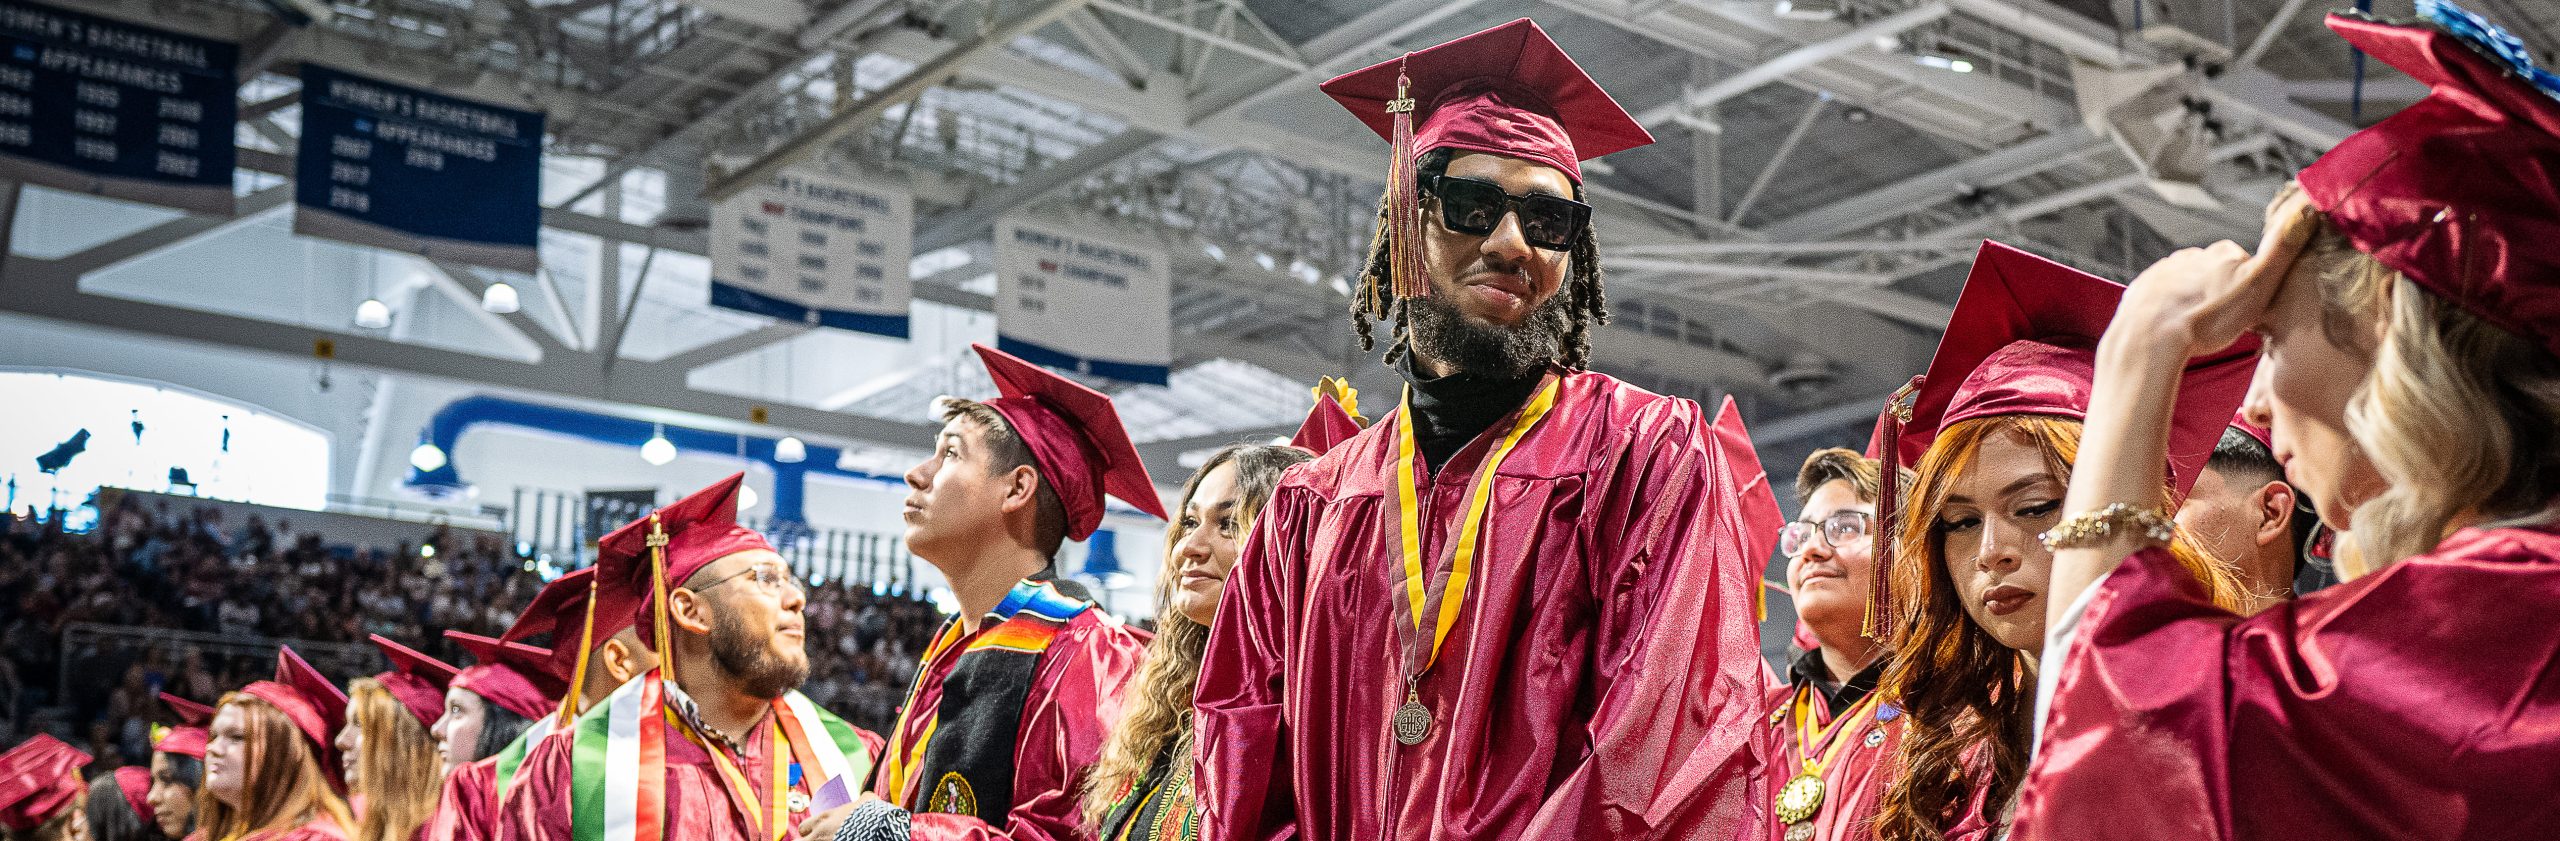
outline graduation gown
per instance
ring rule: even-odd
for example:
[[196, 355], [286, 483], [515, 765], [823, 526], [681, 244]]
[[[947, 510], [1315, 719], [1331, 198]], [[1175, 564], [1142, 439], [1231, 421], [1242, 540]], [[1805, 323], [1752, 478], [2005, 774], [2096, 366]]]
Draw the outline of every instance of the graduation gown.
[[1010, 839], [1017, 841], [1059, 841], [1090, 838], [1081, 814], [1085, 772], [1097, 761], [1110, 728], [1120, 717], [1122, 688], [1136, 675], [1151, 635], [1090, 609], [1069, 620], [1039, 657], [1014, 737], [1012, 806], [1002, 827], [971, 816], [926, 812], [932, 780], [900, 787], [888, 756], [920, 756], [932, 740], [954, 736], [936, 726], [930, 714], [942, 704], [945, 683], [972, 642], [997, 627], [997, 621], [983, 621], [977, 633], [961, 635], [956, 620], [947, 624], [923, 660], [879, 767], [873, 794], [911, 812], [911, 838], [935, 841]]
[[2081, 615], [2055, 632], [2067, 638], [2038, 757], [2029, 770], [2017, 837], [2039, 839], [2512, 839], [2560, 837], [2560, 732], [2560, 628], [2551, 617], [2560, 600], [2560, 531], [2509, 528], [2459, 530], [2432, 552], [2244, 618], [2212, 607], [2194, 582], [2160, 550], [2137, 553], [2092, 590]]
[[[747, 809], [769, 808], [774, 770], [770, 762], [792, 762], [787, 745], [777, 745], [773, 727], [760, 724], [753, 729], [741, 751], [732, 752], [727, 745], [705, 746], [678, 728], [669, 727], [665, 744], [664, 838], [688, 841], [761, 841]], [[519, 768], [513, 785], [500, 804], [496, 836], [499, 841], [574, 841], [572, 774], [577, 732], [565, 729], [551, 734], [533, 748]], [[728, 791], [709, 751], [726, 752], [752, 787], [758, 803], [742, 804]], [[805, 795], [814, 795], [814, 787], [825, 783], [813, 769], [789, 787]], [[863, 744], [846, 749], [877, 752], [876, 736], [865, 731], [856, 731]], [[806, 810], [791, 810], [787, 821], [793, 826], [810, 816]]]
[[[349, 841], [353, 836], [352, 832], [339, 826], [334, 820], [324, 817], [311, 820], [300, 826], [289, 829], [260, 833], [253, 832], [243, 836], [242, 841]], [[189, 837], [201, 837], [204, 833], [198, 832]]]
[[[1219, 610], [1194, 698], [1203, 836], [1212, 841], [1399, 839], [1617, 838], [1759, 839], [1769, 804], [1758, 731], [1767, 686], [1751, 603], [1760, 559], [1749, 557], [1727, 467], [1695, 402], [1651, 394], [1601, 374], [1563, 373], [1555, 405], [1499, 466], [1469, 590], [1436, 661], [1417, 688], [1436, 721], [1419, 746], [1398, 745], [1389, 720], [1407, 694], [1400, 634], [1410, 633], [1396, 488], [1397, 412], [1285, 477], [1259, 517]], [[1431, 604], [1438, 604], [1472, 475], [1514, 422], [1503, 418], [1458, 450], [1418, 493]]]
[[[1895, 777], [1897, 751], [1904, 730], [1900, 709], [1880, 701], [1855, 721], [1840, 725], [1842, 729], [1830, 735], [1839, 748], [1822, 771], [1825, 796], [1813, 819], [1813, 841], [1864, 841], [1875, 837], [1874, 822], [1881, 808], [1883, 795]], [[1774, 686], [1768, 695], [1762, 725], [1765, 751], [1769, 757], [1767, 784], [1772, 800], [1788, 781], [1803, 772], [1804, 755], [1791, 713], [1800, 683]], [[1837, 703], [1818, 689], [1811, 694], [1816, 728], [1829, 728], [1857, 702]], [[1765, 839], [1783, 841], [1788, 827], [1771, 817]], [[1817, 754], [1832, 753], [1833, 740], [1817, 743]], [[1798, 681], [1810, 680], [1800, 667], [1794, 672]], [[1819, 653], [1807, 654], [1818, 662]]]
[[500, 815], [495, 782], [496, 757], [489, 757], [459, 766], [446, 776], [438, 806], [424, 830], [424, 841], [487, 841], [495, 836]]

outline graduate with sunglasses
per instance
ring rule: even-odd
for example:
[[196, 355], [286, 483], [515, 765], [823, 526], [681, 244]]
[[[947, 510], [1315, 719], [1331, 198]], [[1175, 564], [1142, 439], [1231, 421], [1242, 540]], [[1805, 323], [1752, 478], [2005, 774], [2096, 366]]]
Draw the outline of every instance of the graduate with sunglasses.
[[1259, 519], [1219, 608], [1194, 699], [1204, 837], [1216, 841], [1257, 839], [1736, 838], [1759, 835], [1767, 802], [1755, 729], [1766, 684], [1752, 605], [1760, 577], [1728, 464], [1696, 402], [1652, 394], [1586, 369], [1588, 326], [1603, 316], [1598, 258], [1582, 193], [1580, 162], [1650, 142], [1648, 134], [1532, 22], [1523, 19], [1339, 77], [1322, 88], [1394, 144], [1379, 240], [1352, 314], [1364, 338], [1377, 318], [1395, 323], [1387, 358], [1408, 384], [1402, 406], [1314, 462], [1290, 470]]
[[581, 652], [570, 687], [594, 666], [577, 641], [594, 627], [617, 628], [627, 617], [604, 614], [633, 606], [642, 641], [658, 654], [658, 667], [633, 679], [529, 751], [501, 800], [498, 838], [507, 841], [780, 841], [827, 807], [817, 798], [832, 782], [839, 792], [855, 790], [870, 773], [879, 737], [852, 727], [796, 691], [810, 670], [804, 642], [804, 587], [762, 535], [735, 522], [741, 474], [737, 474], [612, 532], [600, 541], [588, 614], [566, 639]]

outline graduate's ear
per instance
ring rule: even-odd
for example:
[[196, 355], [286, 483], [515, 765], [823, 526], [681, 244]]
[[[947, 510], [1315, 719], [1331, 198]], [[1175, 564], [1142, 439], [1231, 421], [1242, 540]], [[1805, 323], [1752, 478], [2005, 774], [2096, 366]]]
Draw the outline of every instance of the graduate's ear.
[[999, 478], [1005, 485], [1000, 510], [1007, 515], [1030, 510], [1037, 505], [1040, 477], [1034, 467], [1027, 465], [1017, 465]]
[[669, 592], [669, 620], [674, 627], [695, 634], [710, 634], [712, 627], [708, 598], [690, 589], [680, 588]]
[[2299, 502], [2296, 492], [2290, 485], [2282, 481], [2269, 481], [2255, 495], [2255, 512], [2262, 518], [2254, 536], [2255, 543], [2261, 546], [2272, 545], [2290, 545], [2294, 511]]

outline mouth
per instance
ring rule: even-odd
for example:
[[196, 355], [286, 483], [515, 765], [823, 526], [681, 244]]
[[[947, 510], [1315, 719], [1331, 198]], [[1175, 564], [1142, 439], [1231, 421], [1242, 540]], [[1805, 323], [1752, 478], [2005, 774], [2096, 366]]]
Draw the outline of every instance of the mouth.
[[1203, 570], [1194, 569], [1183, 572], [1179, 578], [1180, 585], [1187, 588], [1197, 583], [1217, 581], [1223, 581], [1225, 577], [1215, 575]]
[[919, 517], [923, 509], [922, 503], [910, 497], [903, 502], [901, 514], [902, 518], [910, 521]]
[[2006, 616], [2018, 612], [2036, 598], [2037, 594], [2017, 586], [2003, 584], [1983, 593], [1983, 602], [1993, 616]]
[[1472, 293], [1489, 303], [1508, 308], [1525, 305], [1530, 293], [1528, 280], [1520, 274], [1487, 272], [1470, 277], [1465, 284]]

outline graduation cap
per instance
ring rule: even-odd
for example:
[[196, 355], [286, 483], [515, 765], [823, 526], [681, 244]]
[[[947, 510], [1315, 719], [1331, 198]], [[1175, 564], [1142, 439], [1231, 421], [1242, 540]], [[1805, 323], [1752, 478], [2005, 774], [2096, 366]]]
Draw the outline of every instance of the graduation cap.
[[[1775, 551], [1786, 523], [1770, 481], [1733, 398], [1728, 394], [1723, 400], [1712, 427], [1713, 441], [1725, 459], [1742, 519], [1740, 527], [1754, 571], [1764, 570]], [[1766, 620], [1766, 587], [1756, 586], [1752, 589], [1755, 618]]]
[[[1649, 144], [1655, 139], [1533, 21], [1523, 18], [1336, 77], [1319, 87], [1382, 137], [1394, 142], [1401, 122], [1409, 123], [1410, 149], [1400, 151], [1408, 160], [1441, 148], [1522, 157], [1558, 168], [1576, 183], [1583, 181], [1578, 162]], [[1400, 111], [1389, 107], [1408, 98], [1412, 103]]]
[[[664, 595], [710, 563], [738, 552], [773, 549], [760, 534], [737, 523], [738, 493], [745, 475], [741, 471], [613, 531], [599, 541], [592, 595], [581, 623], [582, 644], [576, 645], [576, 661], [566, 687], [582, 687], [594, 636], [585, 632], [589, 619], [599, 628], [621, 620], [636, 623], [644, 642], [658, 649], [661, 675], [674, 675], [672, 649], [657, 642], [669, 632]], [[564, 716], [574, 715], [579, 698], [565, 694], [561, 706]], [[555, 648], [562, 629], [555, 627]]]
[[277, 669], [273, 680], [253, 682], [238, 692], [264, 701], [286, 716], [310, 741], [333, 787], [343, 790], [342, 759], [334, 744], [335, 735], [343, 727], [348, 698], [335, 684], [287, 646], [279, 648]]
[[2560, 183], [2560, 76], [2534, 66], [2522, 42], [2480, 17], [2443, 0], [2418, 0], [2421, 23], [2400, 24], [2343, 13], [2329, 15], [2325, 23], [2354, 46], [2431, 88], [2429, 96], [2344, 139], [2296, 176], [2307, 197], [2355, 247], [2475, 316], [2560, 355], [2560, 248]]
[[[1927, 373], [1896, 393], [1875, 438], [1885, 475], [1878, 501], [1878, 522], [1896, 523], [1900, 483], [1889, 477], [1918, 461], [1942, 429], [1970, 419], [2022, 415], [2084, 421], [2094, 382], [2095, 349], [2125, 292], [2123, 286], [2004, 244], [1984, 241]], [[2189, 360], [2181, 379], [2169, 443], [2169, 478], [2174, 498], [2184, 499], [2245, 395], [2256, 363], [2257, 337], [2249, 334], [2228, 348]], [[1888, 597], [1893, 544], [1888, 529], [1878, 529], [1870, 606], [1872, 633], [1893, 628]]]
[[[1353, 409], [1359, 398], [1359, 391], [1352, 391], [1352, 384], [1328, 376], [1316, 384], [1316, 405], [1306, 410], [1306, 422], [1298, 423], [1298, 435], [1291, 435], [1287, 445], [1320, 455], [1359, 434], [1359, 409]], [[1349, 403], [1336, 398], [1336, 393], [1349, 397]]]
[[443, 713], [445, 691], [458, 672], [457, 668], [375, 633], [369, 638], [384, 654], [392, 666], [392, 670], [371, 676], [424, 727], [431, 728]]
[[1524, 18], [1342, 75], [1321, 84], [1320, 88], [1391, 144], [1385, 233], [1392, 252], [1395, 293], [1402, 298], [1428, 294], [1418, 242], [1423, 226], [1415, 168], [1421, 155], [1441, 149], [1498, 154], [1553, 166], [1578, 185], [1583, 181], [1579, 162], [1652, 143], [1652, 136], [1531, 20]]
[[556, 711], [555, 701], [568, 691], [566, 680], [552, 674], [553, 650], [456, 631], [446, 631], [446, 637], [462, 646], [475, 657], [475, 665], [460, 670], [450, 685], [475, 693], [487, 701], [527, 719], [539, 719]]
[[152, 783], [150, 769], [140, 766], [125, 766], [114, 770], [114, 777], [117, 786], [124, 799], [144, 826], [153, 826], [156, 821], [156, 812], [148, 803], [148, 792]]
[[157, 728], [153, 735], [152, 751], [203, 758], [210, 734], [205, 728], [215, 713], [214, 707], [185, 699], [163, 691], [158, 697], [174, 711], [181, 726]]
[[1101, 522], [1105, 492], [1161, 520], [1168, 517], [1154, 486], [1109, 397], [1005, 352], [973, 343], [1001, 395], [984, 403], [1003, 417], [1030, 450], [1043, 481], [1057, 494], [1067, 517], [1067, 538], [1081, 541], [1092, 534]]
[[85, 789], [78, 770], [92, 760], [91, 756], [49, 735], [41, 733], [0, 755], [0, 826], [18, 833], [30, 832], [70, 808]]
[[[531, 646], [536, 638], [548, 640], [543, 645], [550, 658], [536, 670], [530, 663], [522, 664], [525, 677], [534, 678], [535, 685], [556, 698], [581, 690], [571, 683], [581, 656], [636, 623], [641, 601], [620, 588], [597, 588], [594, 566], [565, 573], [541, 589], [500, 640]], [[605, 600], [595, 612], [592, 627], [588, 623], [588, 605], [591, 598]]]

